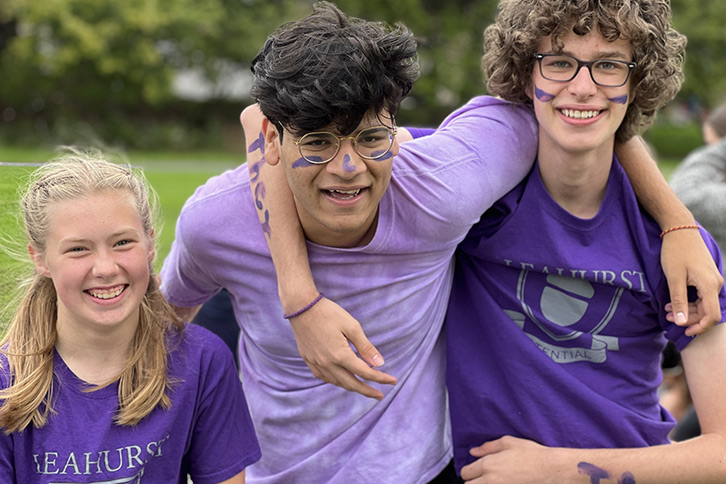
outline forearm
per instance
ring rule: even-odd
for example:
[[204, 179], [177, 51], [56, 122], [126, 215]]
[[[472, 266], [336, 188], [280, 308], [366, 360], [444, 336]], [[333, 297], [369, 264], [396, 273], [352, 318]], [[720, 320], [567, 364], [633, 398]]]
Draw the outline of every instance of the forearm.
[[282, 167], [279, 163], [274, 166], [266, 165], [260, 172], [259, 183], [269, 187], [263, 204], [257, 208], [261, 223], [266, 224], [268, 229], [266, 238], [278, 279], [278, 291], [285, 313], [290, 314], [311, 302], [318, 294], [310, 269], [304, 236], [290, 190]]
[[317, 290], [310, 270], [305, 240], [290, 189], [281, 163], [277, 162], [273, 165], [266, 162], [265, 155], [266, 140], [263, 125], [264, 117], [257, 106], [253, 105], [245, 109], [240, 116], [247, 143], [247, 161], [249, 168], [250, 185], [258, 217], [267, 241], [278, 278], [278, 289], [284, 312], [289, 314], [303, 307], [317, 296]]
[[552, 482], [565, 483], [580, 483], [597, 482], [602, 484], [611, 483], [663, 484], [693, 482], [701, 484], [720, 483], [726, 482], [726, 443], [721, 435], [707, 434], [684, 442], [634, 449], [567, 449], [557, 448], [549, 449], [550, 454], [542, 463], [551, 470], [543, 469], [543, 476], [552, 477]]
[[645, 209], [657, 222], [663, 230], [676, 226], [694, 223], [693, 216], [683, 203], [678, 199], [658, 167], [656, 162], [650, 154], [643, 141], [640, 137], [636, 137], [625, 143], [616, 144], [616, 153], [628, 176], [640, 203]]

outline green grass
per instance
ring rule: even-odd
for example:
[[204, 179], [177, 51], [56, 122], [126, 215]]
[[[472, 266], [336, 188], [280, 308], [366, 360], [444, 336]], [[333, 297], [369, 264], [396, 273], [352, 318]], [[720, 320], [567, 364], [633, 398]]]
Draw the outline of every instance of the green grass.
[[[144, 173], [159, 196], [162, 214], [161, 229], [157, 237], [157, 256], [155, 266], [158, 271], [169, 250], [174, 237], [176, 221], [184, 203], [197, 187], [204, 183], [208, 178], [240, 164], [242, 157], [227, 153], [130, 153], [126, 157], [130, 163], [143, 169]], [[11, 166], [0, 166], [0, 233], [3, 247], [21, 253], [25, 253], [24, 238], [18, 219], [18, 187], [23, 184], [33, 167]], [[16, 296], [19, 279], [32, 268], [27, 264], [20, 264], [4, 250], [0, 250], [0, 329], [6, 325], [9, 318], [9, 312], [1, 309], [12, 307]], [[30, 163], [48, 160], [54, 156], [51, 151], [40, 149], [24, 149], [0, 147], [0, 161], [24, 163]]]

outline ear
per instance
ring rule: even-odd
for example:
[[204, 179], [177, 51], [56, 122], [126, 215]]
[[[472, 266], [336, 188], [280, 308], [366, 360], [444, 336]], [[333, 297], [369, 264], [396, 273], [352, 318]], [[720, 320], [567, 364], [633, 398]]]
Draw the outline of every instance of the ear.
[[35, 266], [37, 274], [42, 275], [48, 278], [51, 278], [51, 274], [49, 269], [43, 256], [40, 252], [36, 251], [34, 247], [30, 244], [28, 244], [27, 248], [30, 256]]
[[280, 142], [279, 137], [279, 133], [276, 126], [265, 117], [262, 121], [262, 132], [265, 138], [265, 161], [272, 166], [276, 165], [280, 161], [279, 148]]
[[[400, 146], [398, 139], [398, 136], [394, 136], [393, 144], [390, 150], [394, 158], [398, 155], [399, 150]], [[410, 137], [410, 134], [407, 136]], [[405, 142], [406, 138], [404, 138]], [[411, 139], [413, 138], [408, 138]]]

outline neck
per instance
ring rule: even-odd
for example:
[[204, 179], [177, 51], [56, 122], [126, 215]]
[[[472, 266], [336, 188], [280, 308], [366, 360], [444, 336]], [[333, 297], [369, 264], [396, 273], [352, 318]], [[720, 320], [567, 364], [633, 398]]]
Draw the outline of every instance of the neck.
[[136, 326], [125, 328], [121, 331], [116, 331], [105, 333], [89, 333], [67, 324], [63, 324], [59, 321], [57, 325], [57, 334], [56, 349], [65, 363], [78, 378], [90, 384], [98, 385], [107, 383], [117, 377], [121, 372], [125, 365], [131, 342], [135, 333]]
[[541, 143], [538, 155], [538, 161], [539, 171], [545, 187], [552, 198], [565, 210], [575, 216], [585, 219], [593, 218], [598, 212], [605, 196], [613, 155], [613, 146], [582, 152], [567, 152], [550, 149]]

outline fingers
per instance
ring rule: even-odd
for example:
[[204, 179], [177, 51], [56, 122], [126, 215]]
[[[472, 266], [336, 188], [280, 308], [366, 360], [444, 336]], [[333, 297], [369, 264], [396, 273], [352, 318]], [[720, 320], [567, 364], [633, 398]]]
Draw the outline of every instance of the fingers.
[[680, 271], [676, 273], [672, 271], [667, 280], [670, 296], [670, 310], [673, 314], [674, 322], [679, 325], [684, 325], [688, 323], [689, 310], [689, 306], [687, 294], [687, 280], [686, 273]]
[[723, 278], [719, 276], [702, 285], [705, 287], [696, 286], [698, 291], [701, 306], [703, 310], [704, 314], [699, 323], [695, 326], [687, 329], [686, 333], [690, 335], [701, 334], [715, 325], [721, 322], [722, 318], [719, 296], [720, 291], [723, 285]]
[[[699, 322], [703, 316], [698, 307], [696, 303], [692, 302], [688, 302], [688, 317], [685, 324], [689, 325], [693, 325]], [[671, 303], [667, 303], [665, 307], [666, 313], [666, 317], [667, 321], [675, 323], [675, 314]], [[684, 323], [680, 323], [681, 326]]]
[[346, 331], [346, 336], [350, 342], [356, 349], [361, 358], [369, 365], [376, 368], [381, 366], [384, 364], [384, 360], [378, 351], [368, 339], [365, 335], [360, 325], [354, 325], [354, 327]]
[[[383, 399], [384, 395], [381, 391], [358, 379], [354, 373], [341, 366], [327, 367], [321, 374], [316, 376], [322, 380], [340, 387], [352, 392], [358, 393], [369, 398], [373, 398], [379, 401]], [[360, 366], [355, 365], [355, 370], [372, 378], [366, 378], [370, 381], [384, 380], [387, 383], [392, 380], [394, 384], [396, 379], [386, 374], [368, 367], [366, 363], [356, 358], [360, 364]], [[380, 373], [380, 375], [372, 375], [368, 372]], [[369, 372], [364, 371], [366, 368]]]
[[461, 477], [466, 481], [470, 481], [475, 479], [484, 475], [484, 462], [482, 459], [487, 456], [504, 450], [506, 436], [495, 440], [486, 442], [480, 446], [476, 447], [470, 449], [470, 454], [478, 459], [470, 464], [462, 468], [461, 473]]
[[371, 367], [354, 353], [347, 343], [345, 347], [335, 352], [327, 359], [318, 356], [316, 360], [304, 358], [312, 372], [317, 378], [350, 391], [355, 392], [370, 398], [381, 400], [384, 396], [381, 391], [370, 386], [362, 380], [382, 384], [393, 385], [397, 383], [397, 378]]
[[[322, 298], [320, 302], [298, 316], [289, 319], [298, 347], [299, 353], [314, 375], [324, 381], [371, 398], [382, 399], [384, 393], [365, 382], [391, 385], [397, 383], [396, 378], [375, 368], [383, 364], [383, 359], [378, 351], [367, 338], [359, 322], [333, 301]], [[351, 349], [351, 343], [359, 351], [360, 357]]]

